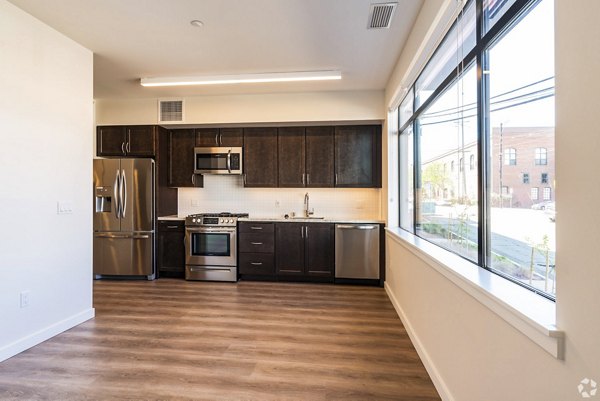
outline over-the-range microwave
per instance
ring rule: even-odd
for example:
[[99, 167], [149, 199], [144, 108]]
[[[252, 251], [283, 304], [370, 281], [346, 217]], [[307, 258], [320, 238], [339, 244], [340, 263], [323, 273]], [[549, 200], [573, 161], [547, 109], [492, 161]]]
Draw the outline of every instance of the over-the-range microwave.
[[194, 161], [194, 173], [199, 174], [242, 174], [242, 147], [195, 147], [194, 152], [195, 156]]

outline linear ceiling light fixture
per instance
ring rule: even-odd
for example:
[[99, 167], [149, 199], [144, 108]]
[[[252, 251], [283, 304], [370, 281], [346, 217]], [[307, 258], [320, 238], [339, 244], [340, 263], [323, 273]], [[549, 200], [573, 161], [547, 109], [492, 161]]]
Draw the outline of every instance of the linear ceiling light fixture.
[[335, 80], [341, 79], [341, 71], [307, 71], [305, 72], [290, 72], [268, 73], [243, 74], [229, 75], [199, 76], [167, 77], [141, 78], [140, 82], [142, 86], [148, 87], [165, 86], [204, 85], [228, 84], [251, 83], [283, 82], [304, 81]]

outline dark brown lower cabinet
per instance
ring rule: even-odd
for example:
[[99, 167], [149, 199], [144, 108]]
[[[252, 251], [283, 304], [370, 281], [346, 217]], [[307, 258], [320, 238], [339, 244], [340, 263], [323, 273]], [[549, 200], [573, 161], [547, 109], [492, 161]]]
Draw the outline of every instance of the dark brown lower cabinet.
[[244, 276], [268, 276], [272, 277], [275, 275], [274, 260], [274, 223], [239, 222], [239, 239], [238, 243], [239, 247], [238, 270], [239, 275]]
[[167, 220], [159, 220], [157, 234], [157, 269], [159, 277], [184, 277], [185, 269], [185, 254], [184, 243], [185, 229], [183, 221]]
[[326, 277], [333, 277], [334, 259], [334, 225], [327, 223], [276, 223], [275, 227], [276, 273], [283, 276]]

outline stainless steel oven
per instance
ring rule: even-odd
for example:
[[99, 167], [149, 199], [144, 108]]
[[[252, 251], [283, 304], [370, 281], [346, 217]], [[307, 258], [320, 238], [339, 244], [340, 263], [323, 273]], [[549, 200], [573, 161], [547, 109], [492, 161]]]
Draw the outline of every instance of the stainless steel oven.
[[185, 244], [186, 259], [186, 271], [185, 276], [187, 280], [237, 281], [237, 218], [240, 216], [244, 217], [248, 214], [219, 213], [221, 214], [202, 214], [187, 216], [186, 221]]

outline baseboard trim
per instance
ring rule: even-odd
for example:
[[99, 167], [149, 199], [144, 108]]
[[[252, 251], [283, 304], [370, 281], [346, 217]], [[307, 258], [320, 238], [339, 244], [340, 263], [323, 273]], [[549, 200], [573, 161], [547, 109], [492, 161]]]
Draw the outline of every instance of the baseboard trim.
[[448, 388], [428, 354], [413, 328], [410, 322], [399, 303], [387, 282], [385, 282], [384, 287], [388, 296], [407, 332], [409, 336], [433, 383], [443, 401], [455, 401]]
[[1, 348], [0, 349], [0, 362], [12, 357], [61, 333], [86, 321], [94, 317], [95, 315], [95, 308], [90, 308], [53, 324], [18, 340]]

